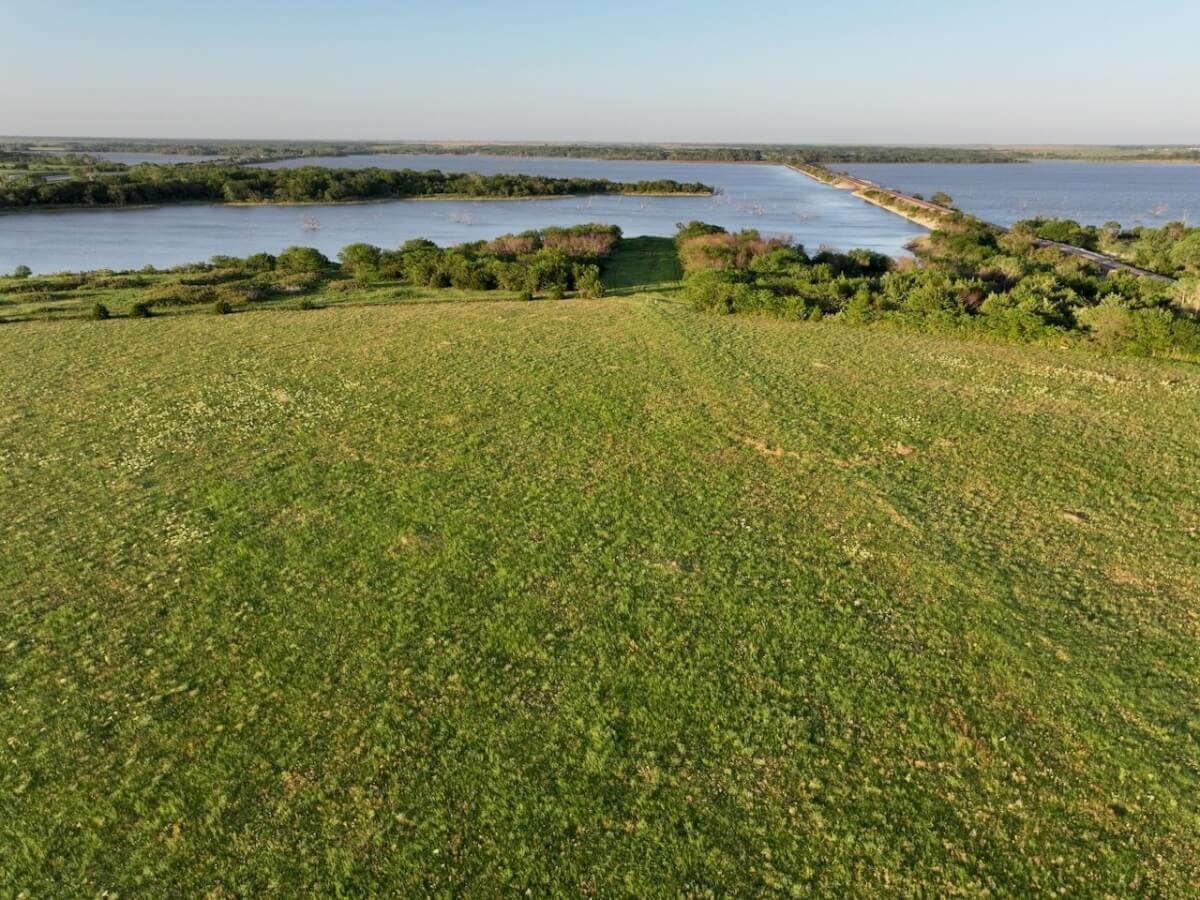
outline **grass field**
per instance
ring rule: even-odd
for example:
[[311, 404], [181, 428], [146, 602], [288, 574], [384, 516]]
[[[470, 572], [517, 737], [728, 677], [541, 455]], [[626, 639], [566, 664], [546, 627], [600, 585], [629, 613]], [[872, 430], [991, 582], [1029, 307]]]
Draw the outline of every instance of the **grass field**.
[[622, 238], [613, 257], [603, 266], [602, 273], [606, 288], [613, 293], [630, 292], [651, 287], [661, 291], [664, 285], [680, 281], [682, 277], [682, 270], [673, 239], [654, 237]]
[[1189, 895], [1200, 867], [1200, 430], [1200, 370], [1190, 366], [770, 319], [706, 317], [647, 295], [596, 301], [427, 303], [134, 320], [8, 323], [0, 339], [0, 895], [59, 896], [414, 895], [1029, 895]]

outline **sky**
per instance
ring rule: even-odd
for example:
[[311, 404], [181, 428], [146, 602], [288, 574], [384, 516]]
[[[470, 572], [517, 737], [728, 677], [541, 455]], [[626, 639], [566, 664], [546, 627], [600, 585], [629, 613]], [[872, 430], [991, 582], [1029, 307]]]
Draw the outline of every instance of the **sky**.
[[904, 0], [843, 0], [839, 3], [592, 0], [389, 2], [258, 2], [254, 0], [105, 0], [0, 0], [0, 135], [260, 139], [795, 143], [1047, 143], [1200, 144], [1200, 0]]

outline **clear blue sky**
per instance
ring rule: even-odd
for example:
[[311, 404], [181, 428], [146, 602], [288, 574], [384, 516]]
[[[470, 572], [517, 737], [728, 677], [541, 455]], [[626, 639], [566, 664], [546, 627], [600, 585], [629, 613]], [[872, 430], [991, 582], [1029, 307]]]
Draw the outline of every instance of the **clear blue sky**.
[[176, 137], [784, 142], [1056, 142], [1200, 144], [1200, 0], [998, 0], [845, 0], [841, 3], [571, 0], [316, 3], [248, 0], [107, 0], [0, 0], [0, 134]]

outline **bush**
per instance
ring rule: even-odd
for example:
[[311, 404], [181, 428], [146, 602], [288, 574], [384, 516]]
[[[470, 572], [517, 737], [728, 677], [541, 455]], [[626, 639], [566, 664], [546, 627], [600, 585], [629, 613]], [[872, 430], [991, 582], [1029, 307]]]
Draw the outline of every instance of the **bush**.
[[309, 247], [292, 246], [282, 251], [276, 259], [276, 269], [286, 272], [295, 273], [318, 273], [330, 267], [330, 260], [317, 249]]
[[343, 268], [356, 279], [369, 279], [377, 276], [381, 264], [382, 252], [380, 248], [366, 243], [356, 243], [347, 246], [338, 252], [338, 258]]
[[560, 300], [564, 299], [564, 291], [558, 284], [554, 284], [547, 290], [547, 298], [551, 300]]
[[249, 256], [244, 260], [244, 267], [247, 271], [258, 272], [274, 271], [276, 264], [276, 257], [268, 253], [257, 253]]
[[173, 284], [156, 287], [143, 292], [142, 296], [145, 301], [152, 305], [174, 307], [199, 305], [213, 302], [218, 295], [214, 288], [203, 285]]
[[533, 293], [527, 289], [523, 289], [517, 292], [516, 300], [526, 302], [533, 301], [534, 297]]
[[317, 303], [311, 297], [303, 297], [297, 301], [295, 308], [299, 310], [311, 310], [319, 308]]
[[864, 288], [859, 290], [842, 311], [842, 320], [850, 324], [860, 325], [869, 323], [874, 317], [874, 309], [870, 291]]
[[105, 320], [110, 318], [111, 314], [109, 308], [103, 303], [97, 302], [92, 305], [89, 316], [93, 320]]
[[32, 275], [32, 271], [27, 265], [18, 265], [14, 270], [12, 277], [18, 279], [26, 279]]
[[585, 265], [577, 268], [575, 274], [576, 289], [579, 297], [587, 299], [597, 299], [604, 296], [605, 290], [598, 267], [594, 265]]
[[134, 318], [148, 318], [153, 315], [150, 303], [143, 301], [137, 301], [130, 307], [130, 316]]
[[270, 292], [266, 286], [255, 282], [245, 282], [223, 286], [216, 291], [218, 299], [234, 303], [259, 301], [267, 298]]
[[149, 280], [142, 275], [134, 274], [116, 275], [92, 278], [90, 286], [98, 288], [124, 289], [145, 287], [150, 284]]
[[232, 306], [226, 299], [219, 299], [214, 302], [212, 309], [213, 314], [218, 315], [227, 315], [233, 312]]

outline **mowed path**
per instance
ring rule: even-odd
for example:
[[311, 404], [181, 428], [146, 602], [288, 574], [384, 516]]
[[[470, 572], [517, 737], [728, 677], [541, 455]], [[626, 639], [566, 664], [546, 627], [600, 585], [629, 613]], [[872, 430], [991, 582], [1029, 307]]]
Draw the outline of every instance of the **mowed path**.
[[638, 297], [589, 302], [439, 304], [0, 326], [0, 848], [0, 892], [42, 895], [257, 893], [548, 894], [974, 893], [1185, 894], [1200, 864], [1198, 762], [1200, 597], [1199, 370], [1183, 365], [961, 342], [843, 326], [698, 316], [671, 302]]

